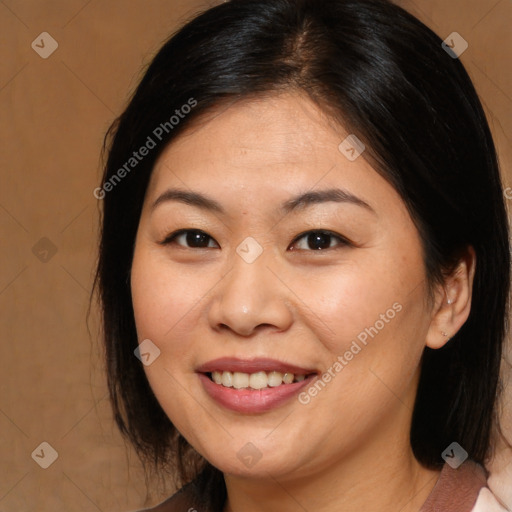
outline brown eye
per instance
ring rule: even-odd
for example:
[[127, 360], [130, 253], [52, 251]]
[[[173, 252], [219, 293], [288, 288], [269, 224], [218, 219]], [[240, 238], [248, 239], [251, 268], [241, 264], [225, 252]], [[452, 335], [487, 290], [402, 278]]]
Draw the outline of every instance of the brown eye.
[[214, 242], [213, 238], [204, 232], [199, 230], [190, 230], [182, 229], [166, 237], [164, 241], [160, 244], [165, 245], [176, 244], [188, 248], [201, 248], [218, 247], [218, 245], [210, 245], [210, 242]]
[[[338, 235], [328, 231], [310, 231], [305, 233], [304, 233], [295, 239], [294, 243], [297, 244], [298, 239], [299, 240], [305, 239], [305, 244], [303, 243], [299, 250], [306, 250], [319, 251], [329, 249], [333, 249], [340, 246], [346, 246], [351, 244], [346, 239]], [[340, 242], [333, 247], [330, 246], [333, 239], [336, 239]]]

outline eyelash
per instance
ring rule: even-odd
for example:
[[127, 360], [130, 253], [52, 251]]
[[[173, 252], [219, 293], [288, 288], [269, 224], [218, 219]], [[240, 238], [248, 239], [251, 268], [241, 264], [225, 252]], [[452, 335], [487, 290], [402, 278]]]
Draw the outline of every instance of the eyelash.
[[[298, 249], [309, 252], [324, 252], [344, 247], [353, 245], [349, 240], [340, 235], [328, 230], [309, 230], [300, 234], [293, 240], [292, 244], [296, 243], [303, 238], [311, 234], [320, 234], [329, 236], [338, 239], [338, 245], [324, 249]], [[178, 244], [176, 244], [176, 239], [180, 236], [189, 233], [195, 233], [205, 235], [211, 240], [215, 240], [209, 235], [202, 230], [194, 229], [181, 229], [167, 235], [163, 241], [159, 242], [162, 245], [168, 245], [175, 244], [185, 249], [210, 249], [213, 247], [189, 247]]]

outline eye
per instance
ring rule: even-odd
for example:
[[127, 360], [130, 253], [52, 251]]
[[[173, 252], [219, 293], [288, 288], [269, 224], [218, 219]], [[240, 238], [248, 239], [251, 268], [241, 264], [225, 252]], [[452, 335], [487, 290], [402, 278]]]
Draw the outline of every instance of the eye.
[[348, 240], [341, 236], [331, 232], [322, 230], [315, 231], [309, 231], [299, 235], [294, 241], [294, 245], [298, 241], [304, 239], [305, 241], [299, 249], [300, 250], [306, 250], [310, 249], [318, 252], [318, 251], [337, 248], [335, 246], [331, 248], [331, 242], [333, 238], [337, 239], [339, 242], [337, 246], [350, 246], [351, 244]]
[[[301, 234], [292, 242], [291, 250], [294, 250], [292, 246], [302, 239], [306, 240], [298, 250], [303, 250], [324, 251], [330, 249], [334, 249], [338, 246], [351, 246], [350, 242], [340, 235], [324, 230], [313, 230]], [[160, 244], [165, 245], [175, 244], [187, 248], [195, 249], [196, 248], [212, 248], [219, 247], [213, 238], [203, 231], [195, 229], [181, 229], [167, 236]], [[332, 247], [331, 245], [332, 239], [337, 239], [339, 243]]]
[[[164, 245], [176, 244], [187, 248], [205, 248], [216, 247], [209, 244], [214, 239], [201, 230], [191, 229], [182, 229], [169, 235], [160, 243]], [[184, 245], [185, 243], [189, 245]]]

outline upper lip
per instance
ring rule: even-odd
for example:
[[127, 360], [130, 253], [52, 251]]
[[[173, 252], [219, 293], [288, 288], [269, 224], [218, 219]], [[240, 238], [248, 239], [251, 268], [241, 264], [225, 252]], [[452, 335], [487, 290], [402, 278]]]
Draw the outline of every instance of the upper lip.
[[244, 359], [228, 357], [224, 357], [208, 361], [195, 369], [200, 373], [207, 373], [215, 371], [221, 372], [225, 371], [247, 373], [251, 374], [262, 371], [268, 372], [273, 371], [284, 373], [290, 373], [307, 375], [312, 373], [316, 373], [316, 370], [304, 368], [299, 366], [273, 359], [267, 358]]

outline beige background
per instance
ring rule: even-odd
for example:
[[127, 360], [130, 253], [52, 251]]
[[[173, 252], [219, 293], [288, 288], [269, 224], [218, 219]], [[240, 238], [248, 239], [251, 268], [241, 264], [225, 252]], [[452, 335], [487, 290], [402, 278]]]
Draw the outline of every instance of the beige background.
[[[128, 511], [143, 506], [147, 490], [134, 452], [124, 445], [112, 422], [105, 386], [95, 311], [91, 318], [89, 335], [85, 321], [96, 254], [96, 239], [99, 205], [92, 192], [99, 180], [99, 153], [104, 131], [121, 110], [141, 74], [141, 70], [169, 33], [208, 3], [198, 0], [88, 0], [1, 0], [0, 5], [0, 112], [0, 170], [1, 176], [0, 199], [1, 260], [0, 269], [1, 352], [0, 357], [0, 511]], [[457, 30], [470, 45], [462, 57], [483, 99], [497, 143], [506, 185], [512, 187], [512, 68], [510, 64], [512, 8], [511, 0], [404, 0], [399, 3], [418, 16], [444, 38]], [[40, 33], [47, 32], [58, 42], [58, 50], [44, 60], [30, 46]], [[42, 469], [30, 455], [43, 442], [48, 442], [58, 453], [58, 459], [47, 469]], [[495, 467], [512, 480], [511, 459], [499, 459]], [[151, 485], [153, 504], [172, 490]], [[512, 407], [512, 397], [508, 395], [508, 412]]]

